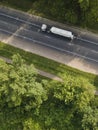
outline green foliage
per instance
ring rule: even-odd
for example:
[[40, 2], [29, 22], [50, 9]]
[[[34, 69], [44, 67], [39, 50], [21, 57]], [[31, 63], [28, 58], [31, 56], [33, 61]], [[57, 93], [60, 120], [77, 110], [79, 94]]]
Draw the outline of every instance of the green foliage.
[[[73, 116], [73, 112], [71, 108], [67, 106], [65, 106], [63, 102], [58, 102], [60, 101], [53, 98], [52, 99], [50, 97], [49, 100], [43, 104], [43, 105], [40, 110], [39, 117], [42, 122], [43, 122], [42, 127], [42, 129], [46, 129], [44, 130], [48, 129], [53, 130], [51, 129], [57, 130], [61, 130], [59, 129], [66, 130], [64, 129], [72, 130], [74, 127], [71, 122], [71, 120]], [[51, 100], [51, 103], [50, 101]]]
[[67, 104], [71, 103], [76, 109], [81, 111], [86, 107], [88, 106], [90, 102], [94, 97], [94, 88], [88, 81], [83, 78], [79, 78], [81, 77], [77, 78], [75, 78], [77, 77], [73, 78], [69, 76], [68, 78], [67, 76], [67, 80], [64, 83], [60, 84], [55, 88], [54, 89], [54, 97], [60, 100], [60, 101], [64, 101], [66, 105]]
[[26, 119], [23, 123], [23, 130], [42, 130], [39, 124], [32, 119], [33, 118], [30, 118]]
[[98, 87], [98, 76], [88, 73], [78, 70], [74, 68], [72, 68], [63, 64], [59, 63], [54, 61], [38, 55], [30, 53], [18, 48], [16, 48], [7, 44], [5, 44], [1, 42], [0, 43], [0, 55], [11, 59], [11, 57], [15, 54], [19, 53], [22, 57], [22, 59], [25, 59], [26, 63], [29, 64], [34, 64], [35, 67], [45, 71], [56, 75], [60, 77], [65, 80], [66, 80], [65, 74], [67, 77], [67, 75], [71, 75], [73, 78], [73, 76], [76, 77], [84, 77], [84, 78], [89, 80], [89, 82], [93, 84], [97, 87]]
[[[52, 129], [59, 130], [59, 129], [66, 130], [64, 129], [71, 130], [82, 130], [85, 128], [81, 126], [83, 126], [86, 125], [82, 123], [87, 123], [82, 119], [85, 117], [86, 113], [85, 109], [90, 107], [91, 101], [93, 101], [95, 100], [94, 93], [94, 87], [86, 80], [82, 78], [82, 79], [77, 78], [67, 77], [67, 78], [65, 82], [61, 84], [62, 83], [53, 83], [49, 85], [51, 86], [50, 89], [49, 96], [48, 100], [43, 103], [45, 104], [42, 104], [39, 113], [39, 117], [40, 119], [43, 123], [42, 128], [45, 129]], [[98, 121], [94, 122], [96, 121], [92, 122], [90, 122], [91, 124], [95, 122], [95, 123]], [[95, 108], [92, 108], [92, 109], [94, 112]], [[93, 117], [93, 112], [92, 114], [91, 116]], [[97, 106], [95, 105], [94, 105], [92, 106]], [[76, 123], [77, 121], [77, 125]], [[88, 122], [89, 124], [89, 121]]]
[[[0, 44], [0, 55], [11, 58], [13, 54], [17, 53], [21, 54], [23, 59], [18, 55], [13, 57], [13, 61], [10, 65], [5, 63], [4, 61], [0, 60], [0, 130], [60, 130], [98, 130], [98, 98], [94, 96], [94, 91], [95, 89], [93, 85], [95, 81], [96, 86], [98, 86], [98, 76], [87, 74], [77, 70], [44, 58], [15, 48], [8, 45]], [[30, 0], [26, 1], [22, 0], [19, 2], [11, 0], [2, 0], [3, 4], [27, 11], [36, 13], [40, 13], [43, 16], [60, 21], [68, 23], [84, 25], [94, 28], [98, 28], [98, 0], [71, 0], [67, 1], [55, 0], [54, 1], [50, 0], [48, 1], [44, 0], [34, 1]], [[53, 82], [49, 82], [40, 80], [38, 80], [38, 76], [36, 70], [33, 65], [26, 66], [24, 58], [28, 64], [33, 63], [37, 67], [47, 71], [49, 71], [60, 76], [64, 78], [64, 83]]]
[[[88, 129], [89, 130], [94, 127], [94, 130], [97, 130], [97, 111], [96, 102], [94, 105], [93, 101], [95, 100], [94, 93], [95, 88], [88, 81], [83, 78], [80, 78], [68, 76], [67, 77], [65, 81], [61, 83], [54, 81], [56, 82], [48, 82], [45, 80], [38, 82], [37, 77], [37, 73], [33, 65], [26, 65], [23, 59], [21, 59], [20, 55], [14, 55], [13, 57], [12, 64], [7, 64], [3, 61], [1, 59], [0, 64], [0, 97], [0, 120], [2, 123], [0, 127], [3, 129], [8, 130], [20, 130], [18, 129], [25, 130], [61, 130], [59, 129], [66, 130], [64, 129], [71, 130], [80, 130], [84, 129], [84, 130]], [[77, 126], [76, 124], [75, 122], [77, 122]], [[3, 79], [2, 77], [3, 74]]]
[[78, 0], [79, 3], [82, 10], [85, 11], [88, 9], [90, 0]]
[[98, 107], [97, 109], [93, 109], [90, 107], [88, 107], [84, 109], [84, 113], [82, 121], [82, 126], [84, 130], [97, 130], [98, 128]]
[[22, 130], [22, 126], [21, 122], [23, 119], [23, 115], [20, 111], [19, 113], [19, 109], [18, 107], [16, 111], [13, 109], [11, 109], [7, 107], [5, 107], [5, 109], [4, 107], [2, 111], [0, 111], [0, 130]]
[[98, 118], [97, 120], [98, 114], [98, 106], [97, 97], [94, 96], [94, 92], [95, 88], [88, 80], [82, 77], [78, 77], [70, 75], [65, 75], [64, 78], [64, 82], [60, 83], [61, 82], [54, 81], [38, 80], [38, 76], [36, 70], [32, 64], [30, 65], [26, 65], [25, 61], [23, 60], [19, 54], [12, 56], [12, 64], [8, 64], [6, 63], [2, 60], [0, 60], [0, 123], [1, 121], [0, 128], [2, 130], [36, 130], [70, 130], [97, 130], [98, 128]]
[[[1, 83], [0, 92], [1, 95], [0, 98], [3, 105], [3, 101], [4, 103], [8, 104], [8, 107], [15, 107], [24, 106], [24, 110], [28, 111], [33, 108], [38, 108], [43, 101], [47, 99], [46, 92], [41, 84], [42, 83], [37, 82], [36, 77], [37, 74], [35, 69], [33, 65], [27, 66], [23, 61], [19, 55], [15, 55], [17, 56], [13, 56], [13, 61], [11, 65], [7, 65], [4, 61], [0, 62], [0, 70], [3, 70], [0, 76], [0, 85]], [[4, 100], [1, 99], [4, 97]], [[2, 78], [3, 75], [3, 80]]]
[[66, 12], [65, 16], [65, 20], [69, 23], [71, 23], [76, 24], [78, 20], [76, 13], [72, 10], [70, 10]]
[[90, 2], [90, 7], [88, 8], [91, 8], [87, 11], [86, 16], [86, 21], [89, 27], [90, 26], [93, 28], [98, 28], [98, 10], [97, 12], [98, 8], [98, 0], [95, 0]]
[[65, 0], [67, 1], [61, 0], [53, 0], [55, 1], [49, 0], [20, 0], [20, 2], [18, 2], [15, 0], [2, 0], [1, 3], [1, 4], [9, 6], [29, 12], [35, 14], [58, 21], [65, 23], [69, 23], [82, 26], [82, 27], [85, 26], [93, 29], [98, 30], [98, 0]]

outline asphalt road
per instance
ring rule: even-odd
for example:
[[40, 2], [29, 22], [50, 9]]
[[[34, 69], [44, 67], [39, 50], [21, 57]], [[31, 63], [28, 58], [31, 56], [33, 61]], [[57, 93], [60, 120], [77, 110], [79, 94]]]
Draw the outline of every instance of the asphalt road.
[[96, 37], [91, 36], [88, 34], [83, 34], [81, 33], [79, 34], [75, 32], [72, 32], [76, 34], [74, 35], [77, 35], [77, 38], [72, 41], [66, 38], [65, 38], [55, 35], [41, 32], [40, 29], [42, 23], [39, 21], [38, 21], [27, 15], [17, 14], [19, 13], [14, 12], [14, 13], [10, 11], [6, 11], [6, 10], [0, 8], [0, 34], [7, 35], [11, 36], [12, 35], [21, 39], [24, 39], [28, 41], [28, 40], [32, 42], [32, 44], [34, 43], [49, 47], [49, 48], [57, 50], [67, 54], [68, 55], [70, 55], [82, 58], [90, 62], [92, 62], [96, 64], [98, 64], [98, 38]]

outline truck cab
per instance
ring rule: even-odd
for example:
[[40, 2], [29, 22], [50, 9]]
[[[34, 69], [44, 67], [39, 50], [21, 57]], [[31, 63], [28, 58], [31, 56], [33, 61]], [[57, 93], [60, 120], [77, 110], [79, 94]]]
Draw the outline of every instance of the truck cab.
[[46, 24], [42, 24], [41, 29], [42, 31], [46, 31], [47, 29], [47, 25]]

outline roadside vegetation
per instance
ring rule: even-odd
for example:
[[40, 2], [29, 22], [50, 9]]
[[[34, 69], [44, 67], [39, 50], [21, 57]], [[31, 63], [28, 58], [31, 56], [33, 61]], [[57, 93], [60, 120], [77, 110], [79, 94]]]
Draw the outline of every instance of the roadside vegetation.
[[[65, 65], [46, 58], [38, 55], [27, 52], [18, 48], [16, 48], [7, 44], [0, 42], [0, 56], [7, 58], [12, 59], [12, 64], [9, 64], [4, 61], [0, 59], [0, 130], [98, 130], [98, 96], [94, 96], [95, 89], [98, 89], [98, 76], [88, 73], [83, 72]], [[98, 0], [68, 0], [64, 1], [58, 0], [22, 0], [18, 1], [14, 0], [1, 0], [0, 4], [8, 6], [28, 12], [34, 14], [61, 22], [73, 25], [91, 28], [97, 30], [98, 30]], [[39, 76], [36, 71], [35, 67], [39, 69], [56, 75], [62, 78], [64, 82], [60, 82], [51, 80], [42, 76]]]
[[0, 130], [98, 130], [98, 97], [95, 96], [94, 93], [95, 88], [93, 84], [92, 84], [86, 79], [82, 77], [75, 77], [71, 75], [66, 75], [67, 77], [65, 81], [63, 82], [51, 81], [40, 79], [40, 81], [39, 82], [39, 77], [33, 64], [31, 64], [27, 66], [26, 61], [23, 60], [19, 54], [12, 56], [12, 63], [10, 64], [5, 63], [5, 61], [1, 60], [0, 61]]
[[97, 30], [98, 33], [98, 0], [68, 0], [64, 1], [60, 0], [53, 0], [55, 1], [49, 0], [19, 0], [21, 1], [13, 0], [1, 0], [0, 4], [3, 5], [7, 6], [24, 11], [44, 17], [57, 21], [71, 25], [79, 26], [90, 29]]
[[98, 88], [98, 76], [93, 74], [88, 73], [78, 70], [74, 68], [72, 68], [63, 64], [57, 62], [46, 58], [38, 55], [34, 54], [31, 53], [15, 47], [11, 46], [7, 44], [5, 44], [1, 42], [0, 43], [0, 56], [3, 56], [7, 58], [11, 59], [11, 57], [15, 54], [20, 54], [24, 60], [25, 60], [27, 64], [34, 64], [35, 67], [41, 70], [43, 70], [50, 73], [54, 74], [60, 77], [64, 80], [66, 80], [66, 76], [69, 76], [67, 75], [74, 77], [83, 77], [88, 80], [89, 80], [90, 84], [91, 83]]

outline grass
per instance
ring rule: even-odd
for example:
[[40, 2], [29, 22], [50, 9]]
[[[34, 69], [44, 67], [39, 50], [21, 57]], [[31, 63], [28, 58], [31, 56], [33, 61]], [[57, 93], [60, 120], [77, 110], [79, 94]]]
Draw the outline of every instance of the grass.
[[40, 69], [45, 71], [56, 75], [62, 78], [63, 80], [66, 75], [70, 75], [76, 77], [83, 77], [87, 79], [93, 84], [97, 87], [98, 87], [98, 76], [93, 74], [87, 73], [73, 68], [68, 66], [54, 61], [38, 55], [28, 52], [18, 48], [16, 48], [10, 45], [2, 43], [1, 41], [0, 44], [0, 56], [3, 56], [8, 58], [12, 58], [13, 55], [19, 53], [26, 62], [28, 64], [34, 64], [36, 68]]
[[[22, 57], [22, 58], [26, 60], [26, 63], [31, 64], [32, 62], [35, 66], [36, 67], [43, 70], [53, 73], [63, 78], [64, 75], [79, 76], [86, 77], [84, 78], [90, 79], [88, 80], [97, 87], [98, 85], [98, 76], [92, 74], [86, 73], [70, 67], [63, 64], [61, 64], [52, 60], [48, 59], [44, 57], [42, 57], [38, 55], [27, 52], [21, 49], [17, 48], [14, 47], [9, 45], [2, 42], [0, 42], [0, 56], [4, 56], [5, 57], [10, 58], [15, 54], [19, 53]], [[26, 117], [30, 115], [31, 118], [31, 113], [23, 115], [24, 114], [16, 114], [17, 112], [16, 110], [15, 112], [11, 110], [11, 113], [9, 108], [6, 112], [5, 109], [3, 113], [2, 110], [0, 114], [1, 125], [0, 130], [10, 130], [8, 129], [13, 130], [17, 130], [22, 129], [22, 124], [25, 118], [26, 119], [28, 119], [24, 117], [26, 116]], [[33, 115], [33, 120], [34, 120], [38, 123], [42, 125], [43, 125], [44, 122], [42, 118], [39, 117], [37, 119], [37, 117]], [[41, 114], [48, 114], [47, 113], [47, 110], [46, 113], [44, 112], [43, 112], [45, 107], [44, 105], [41, 110]], [[41, 78], [43, 79], [44, 77], [39, 75], [39, 79], [38, 79], [40, 83]], [[42, 117], [42, 115], [40, 116]], [[10, 122], [12, 123], [9, 123]]]

